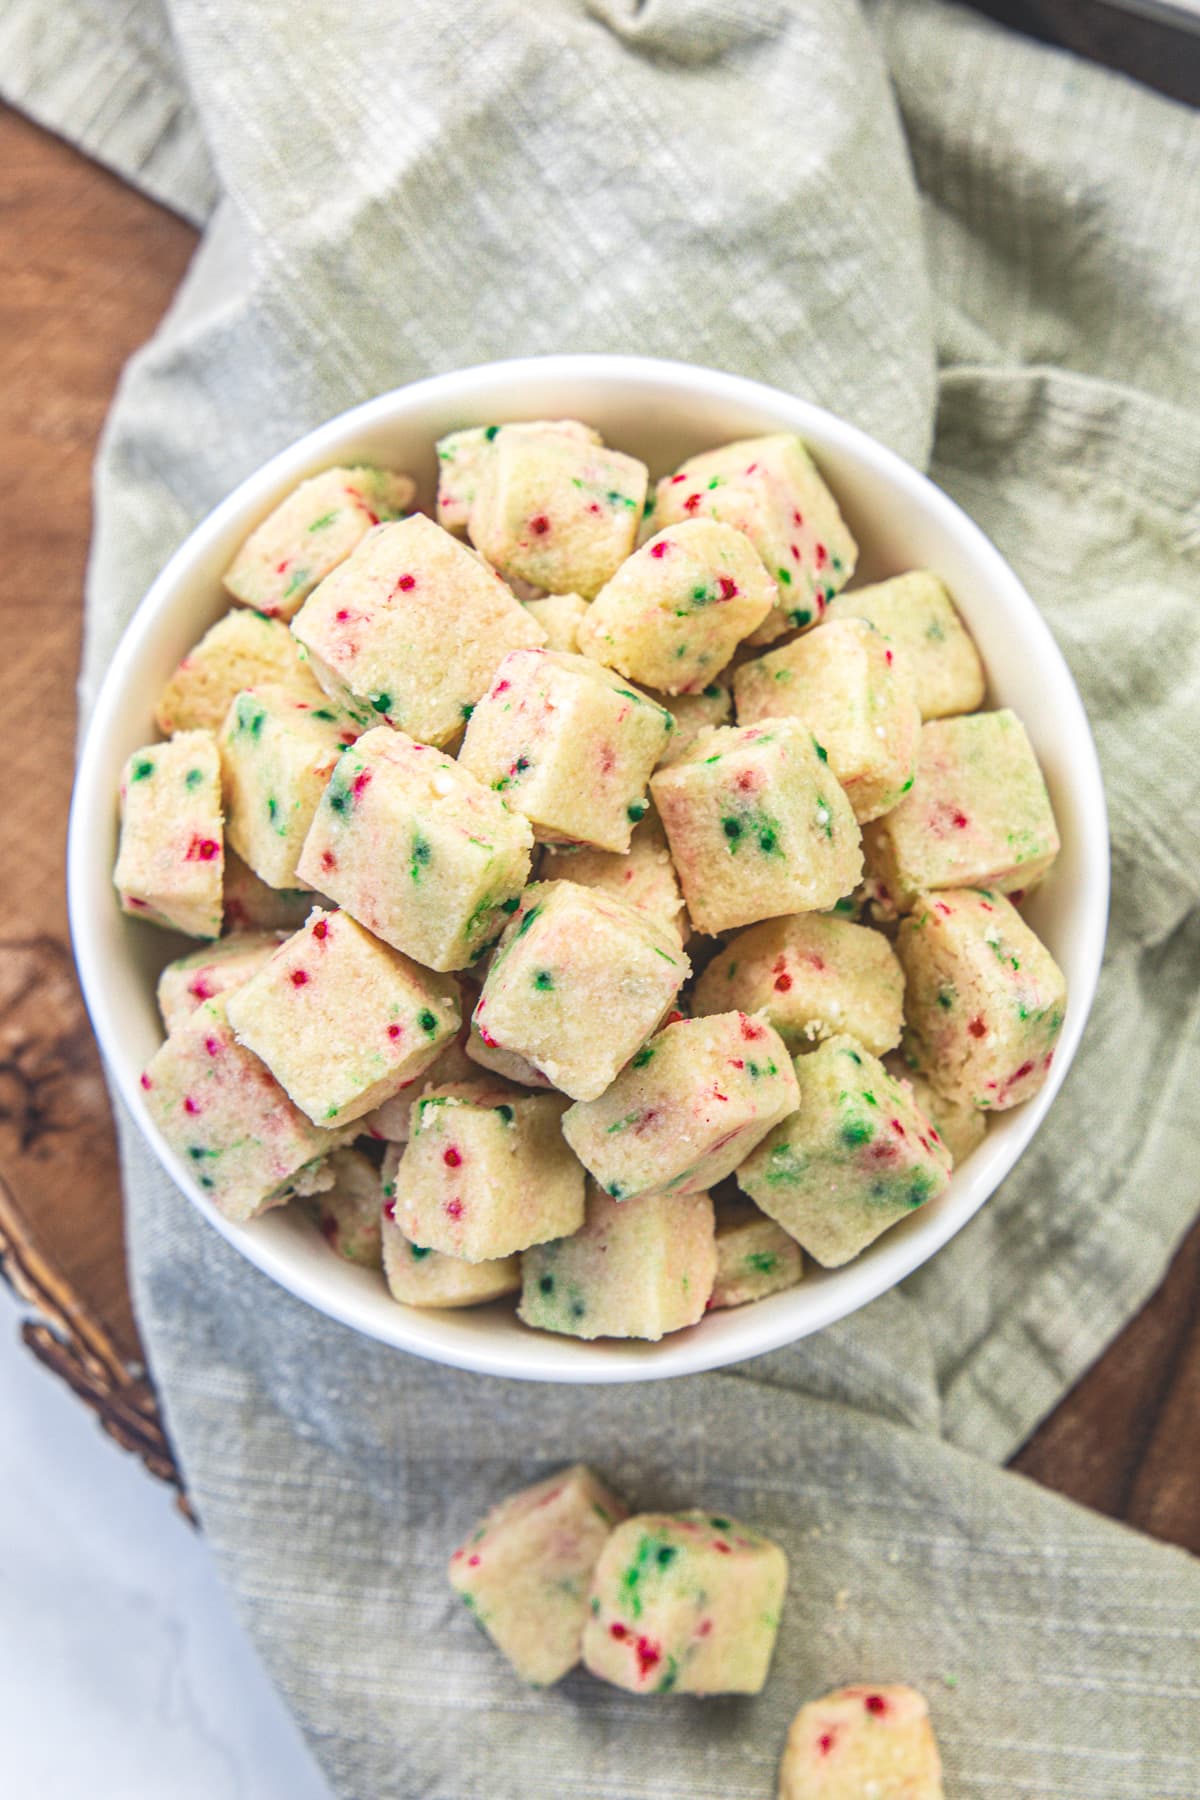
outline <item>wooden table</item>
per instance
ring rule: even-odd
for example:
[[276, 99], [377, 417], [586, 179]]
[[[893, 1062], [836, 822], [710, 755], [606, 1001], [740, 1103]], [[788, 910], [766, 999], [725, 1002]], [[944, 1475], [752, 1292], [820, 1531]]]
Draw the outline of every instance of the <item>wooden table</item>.
[[[0, 1263], [35, 1308], [24, 1334], [29, 1347], [94, 1406], [107, 1429], [166, 1480], [178, 1480], [144, 1372], [125, 1279], [121, 1198], [110, 1117], [93, 1040], [73, 977], [63, 890], [64, 837], [72, 768], [82, 583], [90, 526], [90, 474], [96, 439], [122, 363], [151, 332], [183, 273], [195, 240], [191, 229], [19, 117], [0, 110], [0, 262], [7, 274], [0, 296], [0, 471], [0, 625], [10, 662], [3, 715], [5, 896], [0, 943]], [[1195, 1420], [1200, 1414], [1200, 1225], [1187, 1239], [1159, 1293], [1016, 1458], [1015, 1466], [1044, 1484], [1156, 1535], [1200, 1552], [1200, 1486], [1195, 1479]]]

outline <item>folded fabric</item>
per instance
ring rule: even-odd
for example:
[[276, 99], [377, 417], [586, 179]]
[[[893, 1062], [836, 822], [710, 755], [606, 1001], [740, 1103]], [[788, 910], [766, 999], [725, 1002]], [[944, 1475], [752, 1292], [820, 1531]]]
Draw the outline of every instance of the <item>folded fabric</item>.
[[[1181, 107], [925, 0], [860, 13], [850, 0], [482, 0], [463, 8], [348, 9], [317, 0], [248, 8], [223, 0], [97, 6], [16, 0], [0, 21], [0, 66], [9, 96], [209, 226], [165, 329], [126, 372], [100, 460], [83, 689], [85, 710], [139, 594], [186, 529], [267, 455], [339, 408], [412, 377], [505, 353], [637, 349], [727, 367], [816, 398], [931, 470], [1009, 556], [1052, 625], [1088, 702], [1109, 786], [1115, 874], [1110, 948], [1093, 1020], [1071, 1076], [1033, 1147], [981, 1216], [906, 1285], [832, 1331], [735, 1370], [654, 1388], [568, 1390], [485, 1380], [421, 1364], [354, 1337], [274, 1289], [199, 1221], [122, 1119], [133, 1277], [140, 1320], [193, 1496], [245, 1618], [343, 1797], [767, 1797], [788, 1719], [802, 1700], [850, 1678], [909, 1679], [930, 1693], [953, 1795], [1153, 1800], [1194, 1795], [1200, 1752], [1200, 1578], [1193, 1564], [990, 1467], [1013, 1451], [1152, 1289], [1195, 1208], [1200, 826], [1196, 757], [1200, 298], [1200, 123]], [[641, 1506], [705, 1501], [742, 1515], [785, 1543], [794, 1574], [773, 1677], [757, 1701], [640, 1702], [573, 1677], [548, 1695], [523, 1692], [449, 1594], [442, 1563], [459, 1532], [499, 1494], [584, 1457]]]

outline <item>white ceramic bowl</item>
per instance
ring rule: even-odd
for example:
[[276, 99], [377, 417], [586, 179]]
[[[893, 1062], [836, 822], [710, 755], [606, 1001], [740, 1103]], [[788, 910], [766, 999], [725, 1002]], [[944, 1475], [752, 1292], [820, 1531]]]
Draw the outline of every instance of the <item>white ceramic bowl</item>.
[[[862, 432], [804, 401], [747, 380], [697, 367], [634, 357], [564, 356], [493, 364], [439, 376], [379, 397], [321, 426], [248, 479], [187, 538], [143, 599], [109, 668], [84, 745], [71, 815], [68, 876], [71, 925], [84, 993], [109, 1070], [155, 1152], [194, 1206], [245, 1256], [289, 1291], [354, 1329], [426, 1358], [500, 1376], [583, 1383], [662, 1378], [738, 1362], [814, 1332], [866, 1304], [927, 1260], [976, 1213], [1029, 1144], [1071, 1064], [1092, 1002], [1105, 935], [1108, 886], [1108, 828], [1098, 762], [1079, 694], [1050, 632], [1014, 573], [971, 521], [936, 487]], [[734, 438], [782, 429], [799, 433], [811, 447], [862, 549], [858, 583], [926, 565], [943, 575], [979, 646], [989, 674], [989, 704], [1011, 706], [1025, 722], [1047, 777], [1063, 840], [1062, 855], [1026, 913], [1065, 971], [1069, 987], [1067, 1020], [1051, 1077], [1034, 1102], [993, 1118], [985, 1143], [956, 1171], [947, 1194], [888, 1232], [857, 1260], [835, 1272], [808, 1271], [798, 1288], [742, 1308], [708, 1315], [698, 1326], [654, 1344], [608, 1341], [592, 1344], [527, 1330], [506, 1303], [464, 1311], [426, 1312], [397, 1306], [379, 1276], [341, 1261], [294, 1208], [274, 1211], [245, 1228], [221, 1218], [144, 1114], [137, 1077], [161, 1039], [153, 981], [180, 942], [119, 914], [112, 887], [119, 773], [130, 751], [153, 738], [154, 699], [183, 654], [228, 606], [219, 579], [243, 537], [298, 480], [333, 463], [376, 462], [412, 471], [420, 481], [419, 503], [431, 505], [436, 483], [435, 439], [467, 424], [549, 416], [582, 418], [660, 475], [688, 455]]]

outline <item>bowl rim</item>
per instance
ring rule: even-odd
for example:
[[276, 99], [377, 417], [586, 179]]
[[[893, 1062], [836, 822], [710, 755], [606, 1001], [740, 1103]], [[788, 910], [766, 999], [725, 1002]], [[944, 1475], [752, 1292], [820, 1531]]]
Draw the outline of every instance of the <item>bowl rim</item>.
[[[595, 1385], [674, 1378], [739, 1363], [799, 1341], [869, 1304], [930, 1259], [976, 1215], [1027, 1149], [1072, 1066], [1095, 996], [1106, 937], [1110, 879], [1108, 818], [1102, 775], [1088, 717], [1069, 667], [1045, 619], [1007, 561], [962, 508], [894, 450], [816, 403], [757, 380], [683, 361], [624, 354], [566, 353], [483, 362], [394, 387], [327, 419], [253, 470], [187, 534], [147, 589], [120, 637], [94, 702], [79, 751], [68, 825], [67, 891], [70, 932], [83, 996], [108, 1077], [164, 1171], [211, 1225], [255, 1267], [315, 1310], [369, 1338], [434, 1362], [499, 1378]], [[696, 1328], [657, 1341], [555, 1339], [560, 1359], [546, 1353], [544, 1333], [529, 1332], [530, 1352], [524, 1355], [520, 1336], [489, 1354], [486, 1338], [431, 1344], [421, 1325], [448, 1317], [446, 1311], [396, 1307], [387, 1328], [357, 1315], [350, 1293], [330, 1292], [323, 1270], [291, 1263], [274, 1238], [226, 1220], [190, 1180], [141, 1106], [137, 1080], [121, 1056], [107, 961], [98, 934], [92, 841], [97, 813], [111, 818], [112, 794], [98, 791], [100, 752], [121, 710], [125, 686], [164, 607], [187, 583], [189, 572], [240, 515], [264, 510], [268, 495], [302, 479], [350, 439], [390, 423], [398, 409], [469, 400], [481, 380], [507, 382], [516, 393], [524, 379], [613, 386], [650, 382], [749, 409], [791, 414], [791, 428], [821, 453], [831, 449], [868, 468], [961, 544], [987, 582], [1022, 616], [1036, 656], [1053, 675], [1064, 712], [1058, 734], [1070, 744], [1071, 779], [1090, 826], [1079, 848], [1084, 901], [1072, 926], [1084, 975], [1074, 977], [1063, 1033], [1049, 1078], [1022, 1114], [968, 1207], [946, 1208], [922, 1220], [922, 1230], [886, 1233], [867, 1257], [802, 1283], [816, 1298], [799, 1329], [777, 1308], [754, 1329], [751, 1320], [769, 1301], [739, 1309], [742, 1327], [708, 1343]], [[853, 1269], [856, 1281], [837, 1280]]]

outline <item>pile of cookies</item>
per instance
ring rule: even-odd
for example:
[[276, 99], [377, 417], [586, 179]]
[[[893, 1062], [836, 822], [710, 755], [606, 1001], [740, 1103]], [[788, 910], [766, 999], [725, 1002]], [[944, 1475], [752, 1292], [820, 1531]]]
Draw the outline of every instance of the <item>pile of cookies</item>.
[[168, 1037], [141, 1077], [148, 1114], [217, 1208], [239, 1224], [294, 1198], [311, 1210], [336, 1251], [382, 1270], [396, 1300], [413, 1307], [465, 1306], [514, 1294], [526, 1325], [582, 1337], [657, 1337], [798, 1282], [806, 1256], [835, 1268], [938, 1195], [983, 1135], [987, 1114], [1030, 1098], [1049, 1069], [1067, 1002], [1062, 974], [1016, 908], [1053, 865], [1060, 843], [1046, 786], [1023, 725], [1009, 710], [985, 710], [981, 660], [942, 582], [926, 570], [848, 591], [858, 550], [834, 498], [799, 438], [779, 433], [701, 453], [649, 488], [647, 468], [574, 420], [466, 428], [440, 442], [437, 520], [409, 510], [416, 489], [405, 474], [357, 467], [326, 470], [286, 497], [242, 546], [224, 581], [235, 605], [184, 658], [155, 709], [164, 740], [134, 752], [124, 771], [116, 890], [130, 915], [208, 941], [163, 970], [158, 995]]

